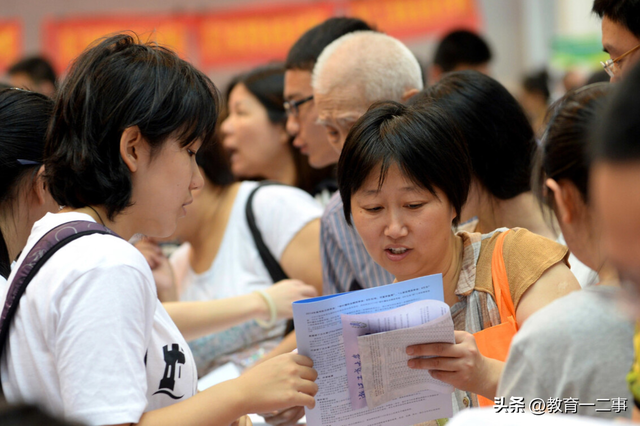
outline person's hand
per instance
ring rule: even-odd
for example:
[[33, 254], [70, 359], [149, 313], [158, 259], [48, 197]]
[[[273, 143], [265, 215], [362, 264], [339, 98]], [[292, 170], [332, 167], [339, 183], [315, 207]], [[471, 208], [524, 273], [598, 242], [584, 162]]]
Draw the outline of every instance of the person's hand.
[[242, 416], [231, 424], [230, 426], [251, 426], [253, 425], [251, 420], [250, 420], [249, 416]]
[[269, 413], [258, 414], [263, 417], [266, 423], [273, 426], [291, 426], [296, 425], [301, 418], [305, 415], [304, 407], [294, 407], [280, 411], [276, 411]]
[[265, 413], [283, 410], [292, 407], [305, 406], [311, 408], [315, 408], [315, 401], [314, 397], [318, 390], [318, 386], [314, 382], [317, 377], [317, 372], [312, 368], [313, 362], [310, 358], [297, 354], [289, 353], [278, 356], [252, 368], [236, 379], [240, 396], [246, 403], [245, 412], [254, 413]]
[[159, 245], [151, 239], [144, 238], [134, 244], [134, 245], [143, 255], [147, 261], [152, 271], [156, 286], [159, 298], [162, 302], [177, 301], [177, 290], [172, 267], [167, 257], [163, 254]]
[[265, 290], [271, 297], [275, 304], [278, 315], [277, 316], [278, 319], [287, 319], [292, 318], [292, 303], [299, 300], [317, 296], [317, 292], [314, 287], [296, 279], [285, 279], [287, 280], [282, 280], [270, 286]]
[[476, 393], [492, 399], [495, 394], [503, 363], [483, 356], [478, 349], [473, 335], [464, 331], [454, 331], [456, 344], [444, 343], [433, 343], [408, 346], [406, 350], [407, 354], [414, 357], [432, 357], [430, 358], [413, 358], [408, 361], [408, 368], [428, 370], [432, 377], [454, 386], [455, 388]]

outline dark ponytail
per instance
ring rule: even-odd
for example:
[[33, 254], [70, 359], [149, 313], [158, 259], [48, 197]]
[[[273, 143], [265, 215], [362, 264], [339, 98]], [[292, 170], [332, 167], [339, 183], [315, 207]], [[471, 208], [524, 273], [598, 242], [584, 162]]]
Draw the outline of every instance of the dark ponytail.
[[[38, 170], [43, 160], [44, 141], [47, 129], [48, 122], [53, 110], [53, 101], [44, 95], [19, 89], [2, 89], [0, 93], [0, 210], [5, 211], [13, 208], [12, 204], [20, 192], [20, 188], [27, 178]], [[8, 249], [0, 227], [0, 276], [9, 277], [11, 261]]]

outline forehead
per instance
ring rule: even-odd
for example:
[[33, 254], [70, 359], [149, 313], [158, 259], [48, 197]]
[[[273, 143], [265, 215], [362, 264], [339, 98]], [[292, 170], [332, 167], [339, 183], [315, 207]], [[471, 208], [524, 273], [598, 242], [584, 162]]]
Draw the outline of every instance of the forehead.
[[330, 90], [327, 94], [316, 93], [314, 96], [319, 118], [328, 121], [334, 121], [343, 118], [356, 120], [365, 113], [369, 106], [362, 92], [356, 85], [343, 87]]
[[626, 51], [636, 46], [640, 41], [637, 37], [623, 25], [604, 16], [602, 22], [602, 44], [604, 49], [614, 57], [621, 55]]
[[357, 192], [363, 195], [373, 195], [379, 193], [378, 189], [384, 190], [385, 189], [390, 189], [395, 190], [400, 189], [404, 191], [417, 191], [423, 189], [402, 172], [395, 162], [389, 165], [384, 177], [383, 186], [379, 188], [379, 184], [381, 177], [382, 167], [382, 163], [378, 163], [369, 173], [363, 183]]
[[245, 103], [249, 104], [254, 103], [259, 103], [258, 99], [248, 90], [244, 84], [238, 82], [231, 91], [229, 95], [229, 104], [230, 106], [236, 103]]
[[306, 70], [286, 70], [284, 78], [284, 96], [288, 99], [299, 97], [304, 97], [308, 96], [312, 93], [311, 80], [311, 72]]
[[635, 162], [623, 164], [601, 162], [595, 164], [592, 171], [592, 189], [597, 209], [602, 213], [602, 220], [609, 225], [622, 225], [630, 229], [635, 227], [640, 233], [640, 162]]

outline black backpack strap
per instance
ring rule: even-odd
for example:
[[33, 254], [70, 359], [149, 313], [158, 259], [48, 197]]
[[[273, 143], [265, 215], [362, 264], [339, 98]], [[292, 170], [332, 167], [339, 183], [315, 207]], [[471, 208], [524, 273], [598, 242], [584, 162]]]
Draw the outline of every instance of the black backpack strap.
[[72, 241], [85, 235], [98, 234], [107, 234], [121, 238], [112, 231], [100, 224], [89, 221], [73, 221], [61, 225], [49, 231], [38, 241], [27, 255], [17, 271], [10, 285], [0, 319], [0, 359], [7, 341], [11, 323], [19, 305], [20, 300], [28, 285], [41, 268], [52, 255], [61, 248]]
[[262, 181], [251, 192], [247, 200], [245, 208], [247, 222], [260, 256], [274, 283], [289, 277], [287, 275], [283, 270], [280, 265], [264, 242], [262, 235], [257, 226], [253, 209], [252, 204], [255, 193], [262, 187], [270, 185], [280, 185], [279, 183], [270, 181]]

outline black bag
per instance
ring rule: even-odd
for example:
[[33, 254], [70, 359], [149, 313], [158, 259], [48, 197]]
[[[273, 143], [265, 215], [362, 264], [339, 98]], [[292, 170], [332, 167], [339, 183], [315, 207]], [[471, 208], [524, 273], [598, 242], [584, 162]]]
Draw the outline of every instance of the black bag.
[[[272, 181], [261, 181], [252, 191], [249, 196], [246, 203], [245, 210], [247, 222], [260, 256], [274, 283], [289, 278], [264, 242], [261, 233], [256, 224], [255, 216], [253, 210], [252, 203], [255, 193], [262, 187], [270, 185], [282, 185]], [[293, 320], [288, 320], [285, 332], [285, 336], [294, 330]]]
[[38, 241], [27, 255], [17, 271], [7, 293], [5, 304], [0, 317], [0, 359], [8, 339], [10, 326], [19, 305], [19, 301], [32, 279], [51, 256], [62, 247], [80, 237], [93, 234], [105, 234], [120, 237], [112, 231], [100, 224], [89, 221], [73, 221], [61, 225], [49, 231]]

